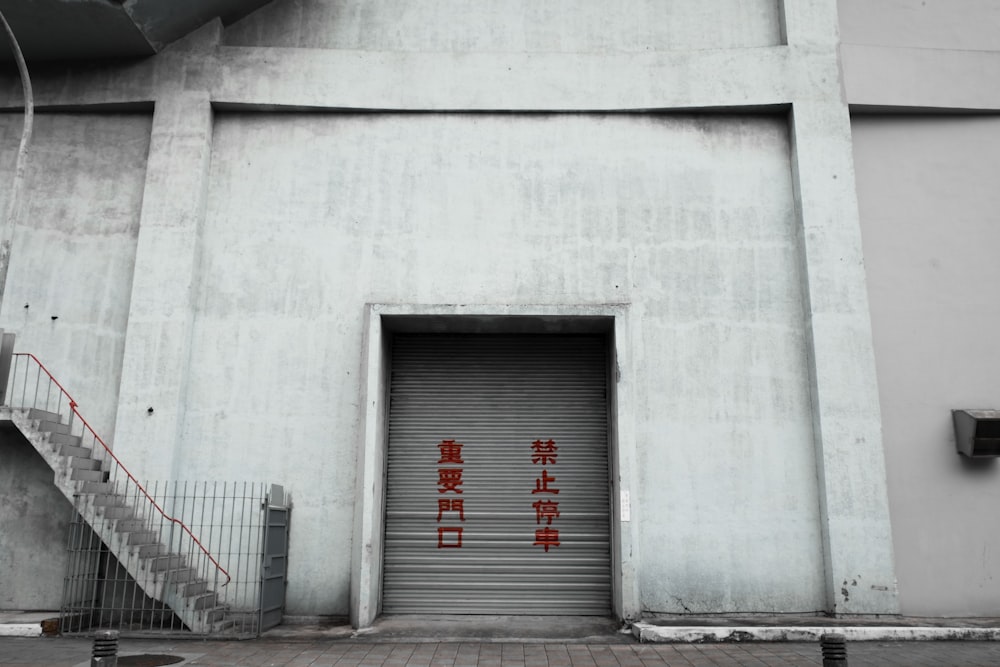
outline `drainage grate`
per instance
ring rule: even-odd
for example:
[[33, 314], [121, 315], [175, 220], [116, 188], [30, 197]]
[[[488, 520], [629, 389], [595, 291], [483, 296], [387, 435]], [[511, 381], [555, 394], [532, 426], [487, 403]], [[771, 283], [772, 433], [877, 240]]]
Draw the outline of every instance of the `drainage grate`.
[[118, 667], [160, 667], [180, 663], [184, 661], [184, 657], [172, 655], [164, 655], [143, 654], [139, 655], [119, 656], [117, 660]]

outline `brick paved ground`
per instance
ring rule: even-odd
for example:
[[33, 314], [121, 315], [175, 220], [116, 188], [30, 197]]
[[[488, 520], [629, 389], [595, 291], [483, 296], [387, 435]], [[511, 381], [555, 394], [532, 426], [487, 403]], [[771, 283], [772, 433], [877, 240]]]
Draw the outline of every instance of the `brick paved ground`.
[[[776, 666], [822, 665], [818, 644], [785, 643], [674, 645], [663, 644], [459, 643], [366, 643], [346, 641], [272, 641], [122, 640], [120, 655], [141, 654], [168, 654], [187, 657], [183, 665], [223, 667], [645, 667]], [[994, 667], [1000, 664], [1000, 642], [870, 642], [849, 644], [849, 667]], [[89, 665], [91, 641], [77, 638], [0, 638], [0, 666], [74, 667]]]

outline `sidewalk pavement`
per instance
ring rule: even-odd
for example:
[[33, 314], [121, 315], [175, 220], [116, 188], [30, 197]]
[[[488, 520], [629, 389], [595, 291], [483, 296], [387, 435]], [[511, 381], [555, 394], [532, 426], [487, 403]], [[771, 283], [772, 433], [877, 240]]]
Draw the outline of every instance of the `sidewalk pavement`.
[[[183, 658], [175, 665], [225, 667], [636, 667], [823, 666], [818, 643], [789, 642], [690, 644], [596, 643], [448, 642], [398, 642], [346, 640], [298, 641], [262, 639], [241, 641], [169, 640], [121, 640], [119, 667], [156, 667], [167, 664], [163, 659], [151, 661], [152, 656]], [[847, 644], [849, 667], [983, 667], [1000, 665], [1000, 642], [966, 642], [913, 641], [909, 642], [860, 642]], [[7, 667], [88, 667], [92, 641], [84, 638], [41, 638], [1, 637], [0, 642], [0, 665]]]
[[[372, 627], [357, 632], [342, 619], [289, 619], [257, 640], [210, 640], [164, 636], [149, 639], [123, 638], [119, 646], [119, 667], [159, 667], [167, 664], [224, 667], [697, 667], [746, 665], [756, 667], [823, 666], [817, 631], [836, 632], [846, 635], [849, 667], [963, 667], [1000, 665], [1000, 619], [821, 619], [815, 616], [697, 617], [659, 617], [623, 630], [613, 619], [592, 617], [484, 616], [441, 616], [380, 617]], [[0, 636], [0, 667], [89, 667], [93, 639], [82, 637], [36, 637]], [[18, 621], [37, 621], [35, 615], [0, 614], [0, 620], [15, 628]]]

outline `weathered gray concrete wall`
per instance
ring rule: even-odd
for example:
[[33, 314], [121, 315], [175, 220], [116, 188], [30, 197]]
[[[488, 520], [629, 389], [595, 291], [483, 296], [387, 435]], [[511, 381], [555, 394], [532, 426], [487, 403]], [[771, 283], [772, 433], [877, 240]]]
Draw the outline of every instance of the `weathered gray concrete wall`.
[[[0, 320], [4, 329], [17, 335], [17, 351], [35, 353], [77, 401], [82, 414], [109, 443], [113, 437], [122, 357], [149, 134], [149, 118], [141, 115], [36, 115], [20, 224], [15, 229], [7, 286]], [[0, 608], [53, 610], [59, 607], [65, 563], [70, 504], [53, 485], [53, 473], [26, 441], [14, 435], [0, 439], [0, 564], [7, 576], [0, 577]], [[21, 114], [4, 114], [0, 116], [0, 145], [17, 147], [21, 134]], [[0, 182], [11, 183], [16, 150], [0, 152]], [[0, 210], [5, 211], [9, 188], [0, 188]]]
[[531, 0], [488, 0], [470, 4], [461, 0], [393, 0], [374, 2], [367, 0], [283, 0], [267, 6], [227, 29], [225, 40], [229, 45], [398, 51], [579, 52], [635, 51], [726, 48], [766, 46], [781, 43], [777, 0], [703, 0], [695, 3], [684, 0], [560, 0], [553, 2], [535, 2]]
[[632, 304], [642, 328], [636, 412], [642, 473], [640, 493], [644, 605], [662, 612], [823, 608], [822, 560], [786, 121], [780, 117], [289, 115], [220, 115], [215, 126], [209, 205], [205, 223], [187, 413], [178, 458], [207, 479], [262, 478], [282, 480], [295, 493], [294, 572], [289, 584], [289, 613], [347, 613], [356, 456], [358, 452], [364, 303]]
[[58, 491], [53, 482], [54, 473], [26, 439], [10, 425], [0, 429], [0, 572], [0, 609], [38, 610], [51, 611], [60, 608], [67, 558], [66, 548], [72, 508], [68, 500]]
[[956, 454], [950, 410], [957, 408], [1000, 408], [997, 380], [1000, 375], [1000, 357], [996, 352], [1000, 315], [995, 289], [1000, 282], [1000, 264], [996, 260], [1000, 237], [996, 214], [1000, 207], [1000, 117], [863, 117], [853, 118], [854, 149], [882, 411], [900, 602], [903, 613], [913, 615], [994, 615], [1000, 590], [1000, 538], [989, 510], [1000, 502], [1000, 466], [995, 460], [971, 463]]
[[[34, 353], [79, 403], [79, 409], [99, 434], [110, 441], [114, 432], [123, 344], [127, 320], [151, 120], [145, 115], [43, 114], [36, 116], [20, 222], [14, 233], [10, 267], [0, 320], [0, 327], [18, 336], [17, 351]], [[16, 147], [21, 138], [21, 114], [0, 114], [0, 145]], [[0, 152], [0, 183], [12, 183], [16, 149]], [[0, 188], [0, 210], [6, 211], [9, 187]]]
[[[355, 463], [360, 437], [364, 303], [473, 303], [510, 309], [625, 303], [629, 379], [619, 411], [634, 459], [628, 566], [622, 578], [627, 611], [832, 610], [849, 613], [892, 613], [896, 608], [874, 373], [850, 150], [850, 129], [840, 81], [836, 0], [670, 3], [670, 21], [653, 21], [653, 2], [632, 13], [605, 5], [567, 5], [540, 19], [536, 5], [508, 5], [490, 21], [461, 7], [427, 2], [400, 7], [285, 0], [233, 27], [220, 47], [221, 25], [210, 26], [184, 44], [143, 62], [55, 69], [35, 79], [38, 104], [54, 107], [155, 103], [131, 295], [120, 302], [128, 313], [116, 442], [129, 463], [158, 477], [269, 480], [286, 484], [294, 498], [289, 609], [292, 613], [346, 613], [348, 579], [374, 575], [350, 571]], [[388, 110], [419, 113], [228, 115], [234, 106], [245, 109]], [[622, 114], [603, 116], [594, 111], [714, 109], [737, 111], [725, 117]], [[21, 103], [16, 80], [0, 80], [0, 104], [11, 110]], [[862, 572], [869, 585], [841, 598], [840, 582]], [[467, 111], [552, 111], [549, 115], [463, 115]], [[740, 107], [784, 109], [779, 116], [756, 118]], [[779, 45], [778, 6], [787, 47]], [[93, 375], [88, 358], [74, 372]]]

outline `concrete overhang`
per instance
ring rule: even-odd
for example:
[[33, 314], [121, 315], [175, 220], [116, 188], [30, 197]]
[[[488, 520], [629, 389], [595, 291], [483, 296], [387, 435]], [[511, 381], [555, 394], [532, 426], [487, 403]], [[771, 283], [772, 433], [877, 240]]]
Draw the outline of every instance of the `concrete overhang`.
[[[0, 0], [0, 9], [10, 25], [28, 61], [90, 60], [112, 58], [132, 58], [148, 56], [217, 17], [227, 24], [239, 19], [272, 0]], [[8, 45], [0, 46], [0, 63], [11, 63], [14, 57]]]

